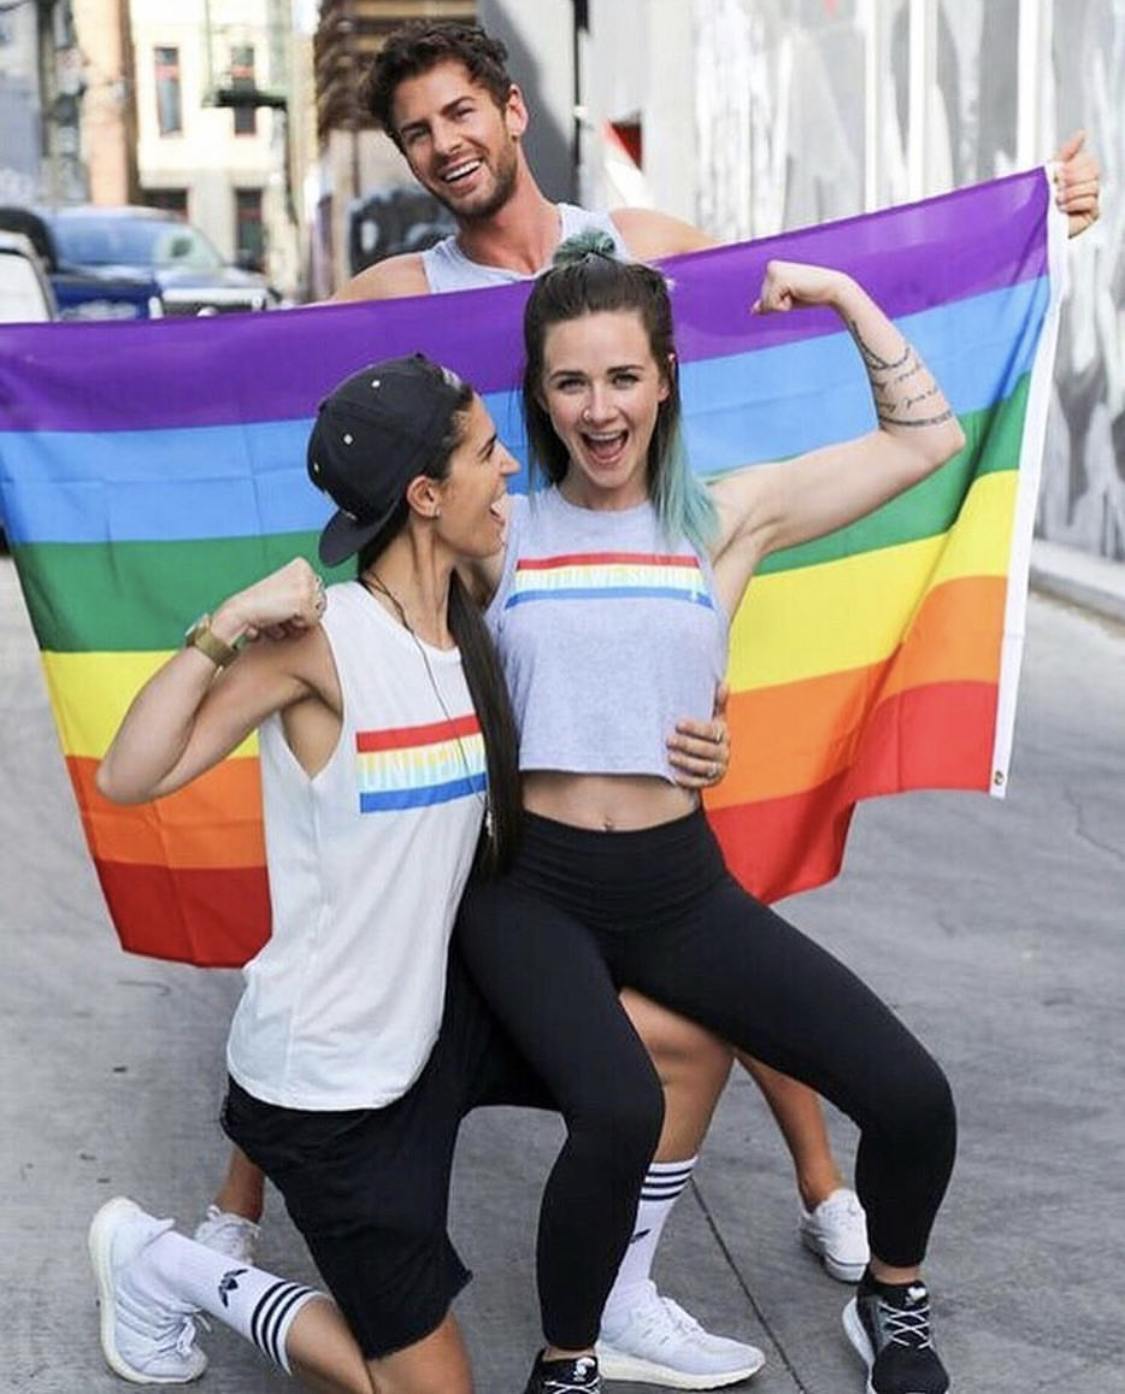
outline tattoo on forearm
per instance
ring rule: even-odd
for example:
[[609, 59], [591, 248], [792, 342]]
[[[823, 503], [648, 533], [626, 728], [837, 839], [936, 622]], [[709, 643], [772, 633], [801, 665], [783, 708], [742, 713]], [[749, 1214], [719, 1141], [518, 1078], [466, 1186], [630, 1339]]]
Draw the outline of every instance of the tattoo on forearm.
[[[882, 425], [912, 428], [926, 428], [943, 424], [955, 417], [951, 408], [928, 416], [916, 417], [905, 415], [926, 402], [944, 397], [910, 343], [904, 341], [901, 355], [892, 360], [875, 351], [865, 340], [855, 320], [849, 318], [847, 325], [861, 355], [868, 373], [878, 420]], [[904, 395], [910, 390], [902, 385], [924, 374], [916, 386], [923, 389], [911, 395]]]
[[891, 380], [891, 387], [904, 381], [909, 378], [915, 376], [924, 370], [921, 362], [912, 351], [912, 364], [907, 370]]
[[894, 360], [887, 360], [875, 351], [864, 339], [855, 320], [847, 319], [847, 326], [870, 372], [885, 372], [897, 370], [905, 365], [911, 358], [913, 351], [908, 343], [904, 339], [902, 355]]
[[941, 424], [953, 418], [954, 414], [951, 408], [939, 414], [927, 417], [914, 419], [906, 419], [881, 411], [877, 412], [878, 420], [883, 424], [907, 427], [927, 427]]

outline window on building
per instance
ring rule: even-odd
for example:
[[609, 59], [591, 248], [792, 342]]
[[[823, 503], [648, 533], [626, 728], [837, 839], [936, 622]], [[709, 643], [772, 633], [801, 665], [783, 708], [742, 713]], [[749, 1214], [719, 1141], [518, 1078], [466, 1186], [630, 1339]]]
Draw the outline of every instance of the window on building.
[[149, 206], [166, 211], [186, 220], [188, 216], [188, 190], [181, 188], [161, 188], [157, 189], [148, 189], [143, 192], [143, 202]]
[[[231, 49], [231, 86], [234, 92], [255, 90], [255, 54], [253, 45], [236, 45]], [[235, 105], [233, 113], [235, 135], [255, 135], [257, 130], [257, 109], [252, 106], [241, 106]]]
[[163, 136], [181, 133], [183, 128], [179, 49], [175, 47], [156, 47], [155, 52], [155, 67], [157, 112], [159, 133]]
[[236, 209], [236, 244], [239, 263], [244, 266], [260, 269], [264, 261], [264, 232], [262, 216], [262, 189], [239, 189], [235, 191]]

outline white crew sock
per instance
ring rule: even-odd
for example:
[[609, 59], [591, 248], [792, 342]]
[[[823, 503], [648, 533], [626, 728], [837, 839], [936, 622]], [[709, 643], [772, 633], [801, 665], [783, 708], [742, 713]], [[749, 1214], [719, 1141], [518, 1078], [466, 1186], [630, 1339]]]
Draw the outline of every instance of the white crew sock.
[[634, 1305], [650, 1278], [651, 1268], [664, 1226], [678, 1198], [690, 1180], [697, 1156], [681, 1161], [650, 1164], [642, 1187], [633, 1234], [603, 1311], [603, 1322], [622, 1318]]
[[325, 1294], [243, 1264], [170, 1230], [145, 1247], [123, 1277], [141, 1295], [151, 1290], [200, 1309], [252, 1342], [265, 1356], [291, 1375], [286, 1346], [290, 1325], [309, 1299]]

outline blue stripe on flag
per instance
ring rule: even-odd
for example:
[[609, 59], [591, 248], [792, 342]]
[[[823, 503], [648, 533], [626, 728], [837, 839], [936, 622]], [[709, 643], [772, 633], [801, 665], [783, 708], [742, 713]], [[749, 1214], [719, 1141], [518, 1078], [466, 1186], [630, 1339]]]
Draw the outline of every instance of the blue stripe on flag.
[[[0, 473], [9, 481], [6, 529], [13, 543], [68, 542], [180, 541], [319, 530], [331, 510], [330, 502], [308, 485], [304, 462], [309, 420], [151, 431], [0, 433]], [[687, 444], [694, 469], [705, 476], [798, 453], [873, 430], [875, 420], [853, 343], [845, 332], [746, 354], [688, 362], [681, 367]], [[934, 371], [958, 414], [980, 410], [1007, 396], [1030, 367], [1049, 293], [1046, 277], [904, 317], [899, 324]], [[522, 461], [527, 454], [518, 395], [514, 390], [485, 397], [502, 439]], [[510, 481], [514, 490], [526, 489], [526, 474]]]

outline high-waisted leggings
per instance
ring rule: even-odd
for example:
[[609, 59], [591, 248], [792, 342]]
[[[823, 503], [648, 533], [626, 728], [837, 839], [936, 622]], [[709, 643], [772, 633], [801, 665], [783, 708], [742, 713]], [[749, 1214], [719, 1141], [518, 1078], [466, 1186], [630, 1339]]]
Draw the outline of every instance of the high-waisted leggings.
[[950, 1090], [939, 1066], [888, 1008], [846, 967], [743, 890], [730, 876], [703, 814], [633, 833], [587, 831], [530, 815], [516, 865], [505, 878], [471, 885], [462, 903], [457, 932], [470, 973], [520, 1049], [554, 1097], [567, 1123], [567, 1137], [544, 1191], [537, 1244], [540, 1291], [547, 1340], [563, 1348], [580, 1349], [595, 1340], [602, 1308], [630, 1235], [642, 1180], [661, 1133], [664, 1099], [654, 1067], [618, 1000], [618, 989], [630, 986], [783, 1073], [806, 1083], [849, 1115], [861, 1130], [855, 1184], [867, 1212], [872, 1252], [888, 1265], [907, 1267], [920, 1262], [952, 1168], [957, 1130]]

